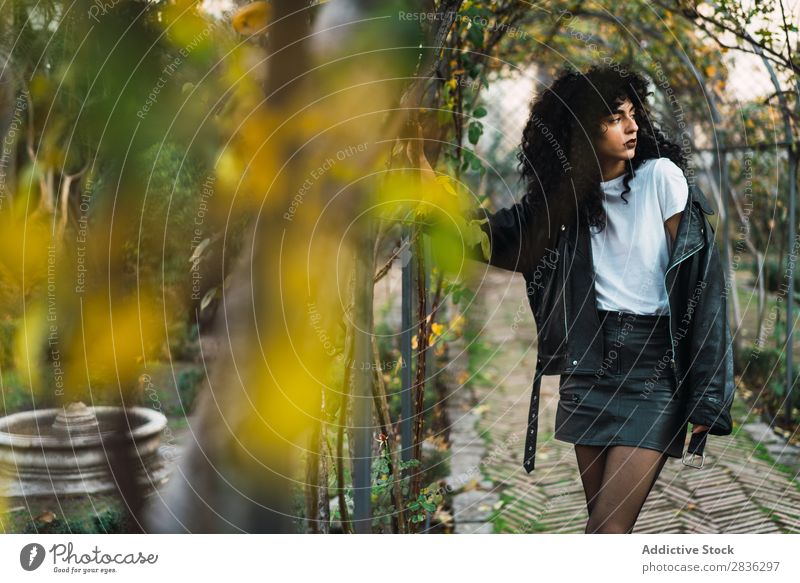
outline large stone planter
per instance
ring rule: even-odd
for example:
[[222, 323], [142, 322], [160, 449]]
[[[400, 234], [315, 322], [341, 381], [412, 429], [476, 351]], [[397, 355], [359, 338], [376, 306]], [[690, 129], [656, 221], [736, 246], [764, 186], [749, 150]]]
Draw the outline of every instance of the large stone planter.
[[[109, 406], [86, 407], [83, 403], [74, 403], [60, 409], [46, 409], [17, 413], [0, 419], [0, 496], [9, 497], [49, 496], [110, 492], [116, 489], [109, 467], [116, 420], [123, 410], [119, 407]], [[159, 412], [141, 407], [126, 408], [127, 439], [132, 443], [130, 465], [142, 487], [149, 490], [158, 486], [166, 479], [166, 468], [159, 450], [161, 435], [167, 424], [166, 417]]]

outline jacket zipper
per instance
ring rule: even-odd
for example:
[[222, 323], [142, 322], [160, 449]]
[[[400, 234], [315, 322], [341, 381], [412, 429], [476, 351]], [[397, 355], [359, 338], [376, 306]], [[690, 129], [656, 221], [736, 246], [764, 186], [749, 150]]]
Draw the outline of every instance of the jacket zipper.
[[[569, 241], [565, 241], [562, 249], [564, 265], [562, 269], [562, 299], [564, 322], [565, 327], [564, 329], [564, 333], [565, 345], [568, 334], [567, 322], [566, 299], [566, 266], [567, 268], [566, 261], [567, 257], [566, 248]], [[564, 236], [563, 233], [563, 224], [562, 227], [562, 236]], [[566, 350], [566, 344], [565, 347]]]
[[671, 323], [672, 319], [671, 312], [671, 305], [669, 301], [669, 291], [666, 285], [666, 281], [669, 271], [693, 255], [705, 245], [704, 239], [698, 246], [678, 261], [672, 265], [669, 265], [664, 274], [663, 283], [667, 298], [668, 312], [668, 323], [670, 338], [670, 345], [673, 352], [673, 356], [671, 360], [673, 371], [676, 366], [675, 361], [675, 347]]
[[[587, 244], [588, 246], [589, 264], [591, 276], [591, 285], [594, 298], [594, 309], [596, 314], [597, 308], [596, 274], [593, 258], [593, 251], [592, 236], [590, 228], [587, 226], [588, 236], [588, 240]], [[601, 355], [604, 359], [606, 354], [605, 339], [605, 335], [601, 329], [599, 333], [601, 345]], [[598, 323], [601, 328], [603, 326], [598, 317]], [[618, 324], [621, 318], [621, 313], [618, 317]]]

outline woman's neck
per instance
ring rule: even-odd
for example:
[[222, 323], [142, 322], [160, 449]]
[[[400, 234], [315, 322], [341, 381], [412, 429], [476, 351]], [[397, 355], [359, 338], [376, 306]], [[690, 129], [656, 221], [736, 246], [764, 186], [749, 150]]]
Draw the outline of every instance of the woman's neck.
[[601, 170], [602, 176], [601, 181], [606, 182], [622, 175], [626, 172], [626, 162], [623, 160], [613, 160], [605, 162], [601, 162]]

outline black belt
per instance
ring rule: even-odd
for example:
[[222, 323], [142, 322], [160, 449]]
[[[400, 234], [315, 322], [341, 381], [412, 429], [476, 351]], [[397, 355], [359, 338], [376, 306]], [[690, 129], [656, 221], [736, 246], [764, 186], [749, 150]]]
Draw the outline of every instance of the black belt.
[[[538, 415], [539, 399], [543, 364], [537, 358], [537, 363], [530, 402], [527, 429], [526, 434], [523, 466], [528, 474], [534, 470], [538, 425]], [[696, 433], [692, 433], [688, 447], [682, 459], [682, 464], [699, 469], [703, 467], [705, 458], [704, 451], [708, 430]], [[700, 456], [699, 466], [696, 462], [696, 456]]]
[[527, 428], [526, 434], [523, 466], [528, 474], [534, 470], [538, 426], [538, 412], [541, 381], [544, 364], [537, 358], [537, 363], [530, 402]]
[[669, 318], [669, 314], [638, 314], [629, 312], [604, 310], [598, 309], [597, 311], [600, 319], [609, 318], [615, 319], [615, 318], [638, 321], [645, 323], [656, 323], [667, 322]]
[[[703, 468], [705, 456], [703, 452], [708, 434], [708, 430], [691, 434], [690, 442], [682, 459], [682, 463], [685, 465], [696, 468]], [[696, 456], [700, 456], [700, 461], [699, 465], [695, 462]], [[689, 461], [687, 463], [687, 456]]]

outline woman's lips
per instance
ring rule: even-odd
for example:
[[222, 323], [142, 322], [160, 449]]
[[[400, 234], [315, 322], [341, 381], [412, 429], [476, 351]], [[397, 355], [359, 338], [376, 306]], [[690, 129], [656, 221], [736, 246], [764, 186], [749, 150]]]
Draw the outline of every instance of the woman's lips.
[[631, 148], [635, 147], [636, 143], [636, 139], [632, 139], [625, 143], [626, 148]]

